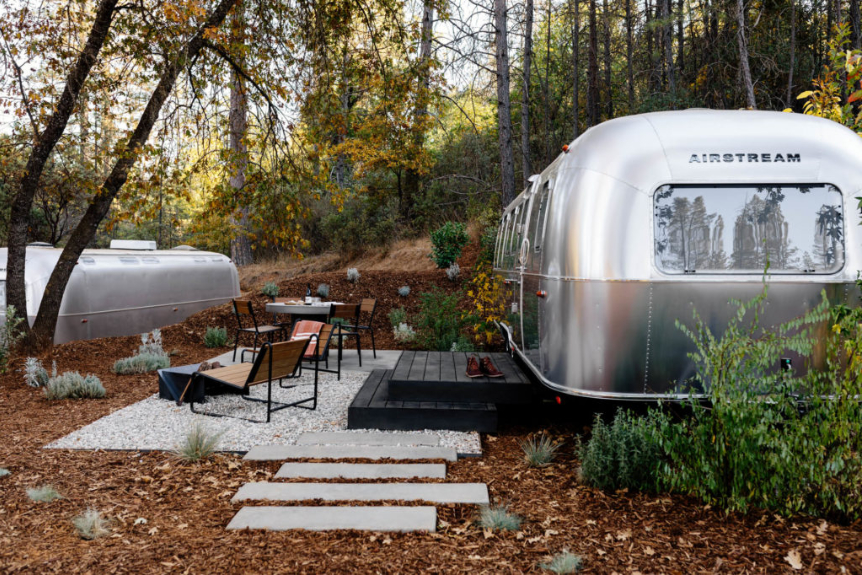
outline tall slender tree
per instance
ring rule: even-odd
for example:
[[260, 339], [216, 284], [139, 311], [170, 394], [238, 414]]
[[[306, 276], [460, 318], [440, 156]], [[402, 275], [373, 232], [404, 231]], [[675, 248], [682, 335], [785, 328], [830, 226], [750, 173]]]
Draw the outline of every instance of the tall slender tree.
[[[229, 141], [231, 174], [229, 184], [236, 198], [241, 198], [246, 184], [246, 174], [248, 163], [248, 147], [246, 142], [248, 127], [248, 102], [243, 79], [237, 70], [233, 69], [231, 73], [229, 118]], [[230, 243], [231, 260], [239, 267], [253, 264], [252, 246], [249, 236], [249, 207], [240, 199], [238, 213], [230, 218], [234, 229]], [[236, 60], [238, 64], [243, 65], [242, 50], [242, 37], [245, 27], [242, 4], [240, 2], [232, 18], [231, 27], [231, 39], [234, 46], [239, 48]]]
[[745, 12], [743, 0], [736, 0], [736, 6], [737, 28], [737, 37], [741, 75], [745, 97], [746, 106], [751, 109], [757, 109], [752, 78], [750, 68], [747, 40], [745, 29]]
[[599, 100], [598, 77], [599, 73], [598, 66], [598, 49], [597, 26], [596, 0], [589, 0], [589, 36], [588, 59], [588, 80], [587, 103], [587, 127], [591, 127], [597, 125], [599, 121]]
[[515, 199], [514, 172], [514, 162], [512, 146], [512, 131], [510, 89], [510, 74], [508, 50], [507, 17], [506, 0], [494, 0], [495, 53], [496, 73], [498, 124], [498, 134], [500, 154], [501, 174], [501, 204], [504, 208]]
[[580, 88], [579, 84], [580, 74], [579, 60], [580, 48], [580, 0], [573, 0], [574, 4], [573, 13], [572, 40], [572, 53], [573, 95], [572, 110], [573, 134], [574, 138], [578, 138], [580, 134], [579, 118], [580, 114], [580, 106], [579, 102], [580, 96]]
[[533, 0], [525, 0], [525, 19], [522, 78], [523, 85], [521, 107], [521, 143], [523, 178], [523, 187], [527, 187], [529, 183], [529, 178], [532, 174], [532, 170], [530, 146], [530, 108], [529, 101], [532, 55], [532, 30], [534, 18], [534, 9]]

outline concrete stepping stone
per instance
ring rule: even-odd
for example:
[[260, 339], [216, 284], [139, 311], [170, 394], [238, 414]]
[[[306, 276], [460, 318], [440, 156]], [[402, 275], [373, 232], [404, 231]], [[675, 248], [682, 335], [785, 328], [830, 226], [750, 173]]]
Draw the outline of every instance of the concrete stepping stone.
[[299, 501], [320, 499], [326, 501], [381, 501], [388, 500], [411, 501], [426, 501], [438, 503], [457, 503], [487, 505], [489, 501], [487, 486], [481, 483], [385, 483], [381, 484], [333, 483], [286, 483], [255, 482], [244, 484], [231, 501], [258, 500], [285, 501]]
[[340, 463], [284, 463], [276, 474], [275, 478], [294, 478], [327, 479], [337, 478], [352, 479], [384, 479], [435, 478], [444, 479], [446, 474], [446, 464], [362, 464]]
[[243, 507], [228, 524], [227, 529], [264, 529], [278, 531], [293, 529], [311, 530], [315, 531], [349, 529], [372, 531], [396, 531], [400, 532], [417, 531], [436, 532], [436, 508], [428, 506], [414, 507], [315, 507], [295, 506], [287, 507], [261, 506], [259, 507]]
[[377, 460], [382, 459], [413, 460], [442, 459], [449, 461], [457, 461], [457, 453], [455, 449], [449, 448], [425, 446], [369, 446], [339, 445], [268, 445], [254, 447], [245, 454], [244, 459], [258, 461], [300, 459], [304, 458], [315, 459], [341, 459], [352, 458]]
[[308, 432], [300, 435], [295, 444], [300, 445], [321, 445], [325, 444], [346, 445], [370, 445], [380, 446], [413, 445], [438, 446], [440, 442], [440, 436], [418, 433], [401, 433], [397, 434], [376, 432], [364, 433], [336, 432]]

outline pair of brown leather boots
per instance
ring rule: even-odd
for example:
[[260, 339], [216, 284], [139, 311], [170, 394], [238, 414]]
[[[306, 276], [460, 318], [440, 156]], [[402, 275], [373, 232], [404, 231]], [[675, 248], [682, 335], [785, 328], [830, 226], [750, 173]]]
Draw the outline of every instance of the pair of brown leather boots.
[[493, 364], [489, 356], [478, 359], [475, 355], [471, 355], [467, 364], [466, 375], [471, 378], [487, 376], [485, 377], [496, 378], [503, 377], [503, 373], [498, 370]]

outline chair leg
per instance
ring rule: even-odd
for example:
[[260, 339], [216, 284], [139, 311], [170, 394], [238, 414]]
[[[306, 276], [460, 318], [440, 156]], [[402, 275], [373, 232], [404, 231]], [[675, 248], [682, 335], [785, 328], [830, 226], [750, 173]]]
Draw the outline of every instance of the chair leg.
[[267, 392], [267, 418], [266, 420], [269, 424], [271, 416], [271, 388], [272, 380], [268, 381]]
[[369, 330], [371, 338], [373, 352], [373, 356], [376, 360], [376, 346], [374, 336], [374, 332], [373, 328], [369, 328]]
[[233, 360], [231, 360], [235, 363], [236, 358], [236, 354], [238, 346], [238, 343], [239, 335], [243, 332], [237, 331], [235, 335], [235, 342], [233, 354]]
[[360, 368], [362, 366], [361, 349], [360, 336], [358, 330], [356, 333], [356, 342], [357, 350], [359, 358], [359, 364]]

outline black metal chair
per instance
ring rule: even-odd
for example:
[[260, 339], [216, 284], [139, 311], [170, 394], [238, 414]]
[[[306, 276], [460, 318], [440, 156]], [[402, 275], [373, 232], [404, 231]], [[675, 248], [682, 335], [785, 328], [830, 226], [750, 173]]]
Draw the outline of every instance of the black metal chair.
[[334, 333], [334, 337], [337, 337], [339, 342], [338, 355], [339, 363], [342, 357], [343, 339], [351, 337], [355, 338], [357, 351], [359, 356], [359, 364], [360, 368], [362, 364], [361, 351], [361, 334], [359, 330], [347, 328], [352, 320], [354, 325], [359, 323], [360, 304], [341, 304], [337, 305], [333, 305], [330, 321], [338, 326], [338, 330]]
[[[272, 412], [291, 407], [298, 407], [312, 410], [316, 409], [318, 390], [318, 379], [315, 372], [312, 396], [287, 403], [272, 401], [272, 382], [278, 382], [280, 387], [287, 389], [297, 387], [297, 384], [285, 386], [283, 381], [300, 377], [302, 373], [302, 360], [310, 341], [306, 339], [276, 343], [265, 342], [261, 347], [253, 363], [241, 363], [194, 374], [190, 385], [198, 386], [210, 381], [246, 392], [250, 386], [267, 383], [267, 399], [251, 397], [241, 394], [242, 399], [254, 402], [266, 403], [267, 407], [266, 423], [270, 422]], [[191, 411], [197, 414], [218, 417], [229, 417], [262, 423], [262, 421], [226, 414], [198, 411], [194, 407], [194, 392], [189, 403]]]
[[[233, 356], [235, 362], [240, 333], [245, 333], [254, 334], [254, 341], [252, 351], [253, 354], [258, 351], [258, 342], [264, 335], [271, 344], [274, 333], [281, 332], [283, 336], [285, 333], [285, 326], [281, 325], [258, 325], [251, 301], [247, 300], [233, 300], [233, 306], [238, 325], [234, 340], [235, 342]], [[242, 317], [249, 317], [251, 321], [251, 327], [244, 327]], [[249, 350], [243, 350], [243, 357], [244, 353]]]
[[[357, 332], [367, 331], [371, 337], [373, 356], [376, 360], [376, 346], [374, 336], [374, 331], [373, 322], [376, 309], [376, 299], [370, 298], [365, 298], [361, 301], [359, 313], [354, 324], [348, 324], [344, 326], [345, 329]], [[363, 314], [368, 314], [367, 325], [361, 325], [359, 320]], [[361, 366], [361, 358], [360, 363]]]

